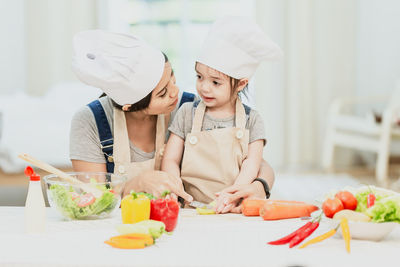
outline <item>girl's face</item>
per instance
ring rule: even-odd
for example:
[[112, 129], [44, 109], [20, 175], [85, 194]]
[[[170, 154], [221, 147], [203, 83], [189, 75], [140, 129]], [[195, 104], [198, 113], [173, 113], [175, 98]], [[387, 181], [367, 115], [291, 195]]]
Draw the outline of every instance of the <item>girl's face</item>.
[[151, 100], [146, 112], [150, 115], [167, 114], [174, 110], [178, 101], [178, 97], [179, 89], [176, 85], [176, 80], [170, 63], [166, 62], [163, 74], [160, 81], [152, 92]]
[[222, 108], [229, 105], [233, 104], [236, 99], [236, 95], [231, 89], [230, 78], [226, 75], [207, 66], [201, 63], [197, 62], [196, 67], [197, 78], [196, 87], [198, 93], [208, 108]]

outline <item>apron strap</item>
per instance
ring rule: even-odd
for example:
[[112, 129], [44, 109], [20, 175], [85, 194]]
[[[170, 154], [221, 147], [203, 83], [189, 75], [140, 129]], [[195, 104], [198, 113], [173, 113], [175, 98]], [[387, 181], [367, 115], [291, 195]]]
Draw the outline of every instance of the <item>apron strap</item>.
[[[206, 107], [203, 101], [201, 101], [198, 105], [195, 111], [192, 128], [192, 133], [196, 133], [201, 131], [204, 115]], [[246, 122], [246, 114], [245, 109], [240, 99], [238, 98], [237, 98], [235, 106], [236, 110], [235, 119], [235, 126], [244, 130], [245, 130]]]
[[[121, 110], [114, 108], [114, 124], [115, 154], [118, 155], [118, 159], [119, 163], [131, 163], [130, 146], [129, 142], [129, 138], [127, 129], [125, 113]], [[169, 116], [165, 116], [163, 113], [157, 116], [156, 132], [155, 149], [155, 170], [159, 170], [161, 166], [161, 162], [165, 141], [165, 134], [166, 126], [169, 120]]]
[[88, 104], [88, 105], [92, 112], [94, 116], [98, 130], [99, 137], [100, 141], [100, 145], [106, 161], [106, 166], [107, 172], [112, 173], [114, 172], [113, 151], [113, 145], [114, 141], [110, 126], [105, 113], [104, 109], [101, 104], [99, 100], [95, 100]]
[[127, 128], [125, 115], [123, 111], [115, 107], [114, 108], [114, 137], [115, 143], [114, 154], [119, 156], [118, 157], [118, 163], [129, 163], [131, 162], [130, 151], [130, 146]]
[[155, 151], [155, 162], [154, 169], [156, 170], [160, 170], [161, 168], [161, 162], [164, 151], [165, 143], [165, 137], [166, 127], [168, 124], [170, 115], [159, 114], [157, 118], [156, 135], [155, 146], [156, 144]]
[[244, 130], [246, 125], [246, 114], [245, 109], [240, 99], [241, 98], [237, 98], [236, 103], [236, 107], [235, 122], [235, 126]]
[[192, 129], [191, 133], [197, 133], [201, 131], [202, 123], [203, 123], [203, 119], [206, 107], [203, 101], [200, 101], [195, 111], [195, 116], [194, 114]]

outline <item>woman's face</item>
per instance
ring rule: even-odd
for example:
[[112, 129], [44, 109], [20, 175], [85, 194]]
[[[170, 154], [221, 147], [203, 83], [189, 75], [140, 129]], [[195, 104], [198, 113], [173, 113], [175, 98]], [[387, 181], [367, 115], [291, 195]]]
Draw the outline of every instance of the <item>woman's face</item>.
[[174, 110], [178, 101], [178, 97], [179, 89], [176, 85], [176, 80], [170, 63], [166, 62], [163, 74], [160, 81], [152, 92], [151, 100], [149, 105], [147, 109], [147, 113], [151, 115], [164, 114], [168, 114]]

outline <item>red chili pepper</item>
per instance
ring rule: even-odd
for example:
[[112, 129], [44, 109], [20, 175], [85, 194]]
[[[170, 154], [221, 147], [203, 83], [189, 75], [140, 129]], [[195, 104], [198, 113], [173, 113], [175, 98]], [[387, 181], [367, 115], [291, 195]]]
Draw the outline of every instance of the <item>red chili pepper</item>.
[[268, 244], [273, 245], [281, 245], [289, 243], [292, 239], [293, 238], [301, 231], [302, 231], [307, 228], [312, 224], [311, 220], [310, 222], [308, 222], [304, 225], [295, 231], [288, 235], [280, 239], [273, 241], [268, 242]]
[[316, 222], [312, 222], [310, 226], [307, 228], [299, 232], [296, 236], [292, 238], [289, 244], [289, 248], [291, 248], [295, 246], [301, 242], [306, 238], [312, 234], [318, 227], [319, 226], [319, 222], [317, 220]]
[[163, 193], [162, 198], [154, 199], [151, 200], [151, 210], [150, 219], [154, 220], [161, 221], [165, 224], [167, 233], [174, 230], [177, 224], [178, 217], [179, 211], [179, 205], [177, 201], [173, 199], [164, 197], [171, 192], [167, 191]]
[[367, 208], [369, 208], [373, 206], [375, 202], [376, 198], [376, 197], [373, 193], [369, 193], [371, 194], [368, 194], [367, 199]]

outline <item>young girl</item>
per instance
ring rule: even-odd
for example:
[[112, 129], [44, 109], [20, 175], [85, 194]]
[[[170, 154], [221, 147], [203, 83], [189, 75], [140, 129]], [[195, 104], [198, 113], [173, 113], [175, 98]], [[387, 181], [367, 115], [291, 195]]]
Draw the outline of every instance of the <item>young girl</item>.
[[259, 27], [251, 20], [241, 17], [226, 17], [215, 22], [212, 27], [207, 37], [195, 66], [197, 77], [196, 89], [202, 100], [185, 104], [180, 108], [169, 129], [171, 133], [164, 154], [162, 164], [162, 170], [182, 179], [186, 192], [193, 196], [195, 200], [208, 203], [214, 200], [217, 192], [233, 184], [249, 184], [256, 179], [262, 157], [263, 147], [265, 143], [264, 127], [261, 117], [257, 112], [242, 104], [238, 94], [247, 88], [248, 82], [261, 61], [275, 58], [281, 54], [279, 47], [269, 40]]

